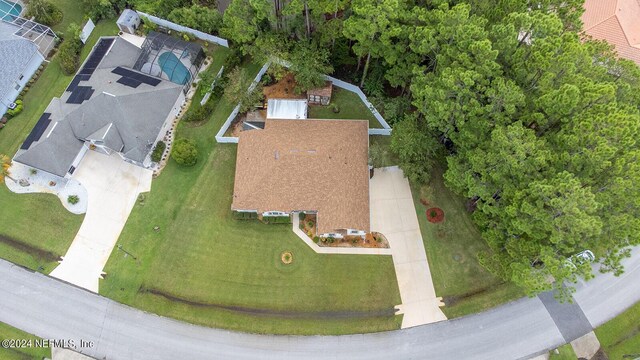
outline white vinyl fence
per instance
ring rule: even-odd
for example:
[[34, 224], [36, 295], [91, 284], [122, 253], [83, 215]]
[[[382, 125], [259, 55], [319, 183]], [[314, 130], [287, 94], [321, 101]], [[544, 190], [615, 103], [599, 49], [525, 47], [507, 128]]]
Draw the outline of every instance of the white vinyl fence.
[[213, 35], [178, 24], [169, 21], [140, 11], [137, 11], [141, 18], [147, 18], [152, 22], [160, 26], [168, 28], [180, 32], [189, 33], [202, 40], [218, 44], [225, 47], [229, 47], [227, 40]]
[[[327, 75], [325, 75], [325, 79], [331, 82], [335, 86], [357, 94], [378, 121], [383, 128], [370, 128], [368, 132], [371, 135], [391, 135], [392, 129], [386, 121], [372, 104], [368, 100], [366, 96], [359, 87]], [[216, 135], [216, 141], [219, 143], [238, 143], [238, 137], [225, 137], [224, 135], [239, 112], [240, 104], [238, 104], [234, 109]], [[253, 91], [264, 74], [268, 69], [271, 63], [272, 62], [267, 62], [262, 68], [250, 86], [248, 92]], [[281, 59], [274, 59], [273, 61], [287, 68], [291, 67], [290, 63]]]
[[204, 106], [209, 99], [216, 85], [224, 70], [224, 66], [221, 66], [220, 70], [219, 71], [213, 81], [210, 87], [210, 88], [204, 96], [200, 103], [201, 106]]
[[[219, 143], [238, 143], [238, 137], [225, 137], [224, 135], [239, 112], [240, 104], [238, 104], [234, 109], [220, 129], [216, 135], [216, 141]], [[270, 66], [270, 62], [267, 62], [261, 69], [258, 73], [249, 87], [247, 91], [248, 93], [254, 90], [259, 82], [260, 82], [262, 77], [266, 72]]]

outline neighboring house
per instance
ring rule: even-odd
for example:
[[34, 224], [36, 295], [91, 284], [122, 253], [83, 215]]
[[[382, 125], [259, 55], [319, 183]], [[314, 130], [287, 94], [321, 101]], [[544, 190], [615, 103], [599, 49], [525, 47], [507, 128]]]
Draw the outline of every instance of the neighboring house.
[[619, 56], [630, 60], [640, 65], [640, 0], [586, 0], [584, 4], [585, 11], [582, 17], [584, 32], [588, 35], [595, 39], [606, 41], [614, 46]]
[[45, 59], [55, 38], [55, 34], [48, 27], [11, 15], [5, 15], [0, 22], [0, 117], [10, 109], [18, 96]]
[[310, 104], [314, 104], [327, 105], [331, 102], [332, 91], [333, 85], [331, 81], [326, 81], [324, 86], [319, 88], [313, 89], [307, 91], [307, 99]]
[[368, 149], [368, 122], [363, 120], [266, 120], [265, 128], [240, 133], [238, 147], [232, 210], [240, 212], [251, 212], [268, 216], [279, 215], [287, 216], [294, 212], [316, 213], [317, 219], [317, 232], [322, 236], [364, 235], [370, 231]]
[[285, 99], [268, 99], [267, 106], [267, 119], [307, 119], [307, 100]]
[[[102, 37], [61, 97], [53, 99], [15, 156], [13, 161], [62, 177], [70, 177], [88, 149], [108, 154], [118, 153], [125, 161], [144, 167], [151, 167], [150, 154], [156, 142], [164, 138], [185, 100], [185, 76], [190, 76], [188, 72], [175, 76], [176, 63], [168, 67], [158, 64], [158, 54], [177, 54], [183, 68], [190, 68], [192, 59], [199, 58], [198, 52], [190, 55], [183, 47], [174, 45], [170, 48], [156, 48], [152, 54], [119, 37]], [[148, 74], [151, 69], [162, 69], [162, 72], [154, 72], [155, 77]]]

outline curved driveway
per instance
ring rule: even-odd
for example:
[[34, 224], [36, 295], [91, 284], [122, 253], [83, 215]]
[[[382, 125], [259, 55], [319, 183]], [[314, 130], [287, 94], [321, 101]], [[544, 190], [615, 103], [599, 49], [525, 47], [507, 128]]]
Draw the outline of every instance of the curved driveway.
[[[73, 340], [77, 346], [81, 339], [94, 342], [93, 346], [78, 350], [90, 356], [101, 359], [265, 359], [366, 359], [525, 359], [554, 348], [566, 341], [539, 298], [522, 299], [476, 315], [397, 331], [359, 335], [337, 336], [282, 336], [246, 334], [195, 326], [150, 314], [128, 307], [44, 275], [28, 271], [0, 259], [0, 321], [34, 334], [43, 338]], [[632, 258], [625, 261], [627, 271], [620, 277], [601, 275], [586, 284], [581, 284], [574, 297], [592, 326], [597, 326], [615, 316], [640, 299], [640, 252], [636, 248]]]

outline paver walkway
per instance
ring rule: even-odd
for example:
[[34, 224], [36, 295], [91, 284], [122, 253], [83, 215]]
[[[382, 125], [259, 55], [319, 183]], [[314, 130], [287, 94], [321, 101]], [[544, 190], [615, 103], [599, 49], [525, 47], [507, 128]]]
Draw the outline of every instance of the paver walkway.
[[61, 279], [94, 292], [98, 292], [98, 283], [105, 265], [135, 203], [139, 193], [150, 191], [152, 176], [151, 171], [126, 162], [117, 154], [109, 156], [92, 151], [88, 151], [79, 166], [73, 178], [81, 183], [86, 189], [88, 193], [88, 206], [85, 218], [73, 242], [60, 265], [53, 270], [51, 276]]
[[371, 230], [384, 234], [390, 245], [401, 297], [400, 313], [404, 314], [402, 328], [406, 328], [444, 320], [447, 318], [440, 308], [442, 304], [441, 299], [436, 296], [429, 267], [409, 184], [402, 171], [398, 167], [376, 168], [370, 185]]

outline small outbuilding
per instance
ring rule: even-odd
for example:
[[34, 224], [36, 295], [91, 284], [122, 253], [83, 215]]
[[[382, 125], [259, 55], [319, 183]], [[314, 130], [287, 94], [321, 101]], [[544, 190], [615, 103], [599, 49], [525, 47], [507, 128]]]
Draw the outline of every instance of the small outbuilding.
[[309, 103], [312, 104], [328, 105], [331, 101], [332, 91], [333, 86], [331, 81], [326, 81], [324, 86], [319, 88], [312, 89], [307, 92], [307, 98]]
[[122, 13], [117, 21], [117, 25], [120, 30], [127, 33], [131, 34], [135, 34], [135, 32], [139, 27], [141, 22], [140, 17], [136, 11], [129, 9], [125, 9]]

